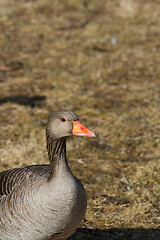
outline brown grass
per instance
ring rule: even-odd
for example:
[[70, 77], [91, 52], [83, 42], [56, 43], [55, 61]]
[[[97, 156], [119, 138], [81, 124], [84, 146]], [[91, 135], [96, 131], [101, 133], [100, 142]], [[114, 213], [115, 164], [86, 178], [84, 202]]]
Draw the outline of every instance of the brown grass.
[[160, 210], [159, 206], [160, 190], [160, 84], [159, 76], [160, 72], [159, 58], [160, 43], [160, 4], [156, 1], [149, 0], [145, 1], [120, 1], [72, 0], [60, 1], [56, 0], [24, 1], [5, 0], [0, 6], [0, 114], [0, 129], [1, 133], [0, 146], [0, 170], [16, 167], [22, 167], [27, 165], [48, 162], [45, 146], [45, 128], [49, 112], [61, 108], [65, 108], [75, 111], [87, 127], [96, 132], [97, 137], [93, 140], [75, 138], [70, 140], [68, 144], [68, 154], [70, 166], [74, 173], [85, 185], [88, 195], [88, 209], [84, 223], [71, 239], [129, 239], [150, 239], [155, 240], [160, 238]]

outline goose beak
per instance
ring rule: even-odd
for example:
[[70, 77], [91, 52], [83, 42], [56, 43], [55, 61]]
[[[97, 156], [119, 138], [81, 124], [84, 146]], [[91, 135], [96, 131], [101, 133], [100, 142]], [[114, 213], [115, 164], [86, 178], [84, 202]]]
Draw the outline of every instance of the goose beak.
[[73, 127], [72, 131], [73, 135], [87, 137], [95, 137], [95, 133], [91, 131], [84, 126], [82, 124], [80, 121], [73, 121]]

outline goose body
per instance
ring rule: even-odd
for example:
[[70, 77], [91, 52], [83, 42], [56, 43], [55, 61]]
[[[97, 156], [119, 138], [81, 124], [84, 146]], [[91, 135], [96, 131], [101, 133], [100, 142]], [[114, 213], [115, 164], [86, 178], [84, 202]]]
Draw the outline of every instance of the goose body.
[[53, 112], [49, 119], [46, 133], [47, 147], [50, 164], [48, 165], [36, 165], [23, 168], [18, 168], [4, 171], [0, 173], [0, 240], [62, 240], [66, 239], [74, 232], [85, 215], [87, 203], [86, 194], [84, 188], [78, 179], [71, 172], [68, 165], [66, 155], [66, 137], [74, 135], [95, 137], [94, 133], [85, 128], [79, 121], [78, 117], [74, 113], [64, 110]]

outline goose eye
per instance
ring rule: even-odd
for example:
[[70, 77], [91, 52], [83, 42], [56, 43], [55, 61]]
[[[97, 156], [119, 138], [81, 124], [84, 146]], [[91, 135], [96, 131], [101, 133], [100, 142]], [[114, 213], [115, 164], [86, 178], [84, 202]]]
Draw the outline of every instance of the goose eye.
[[61, 121], [64, 122], [67, 120], [65, 118], [61, 118]]

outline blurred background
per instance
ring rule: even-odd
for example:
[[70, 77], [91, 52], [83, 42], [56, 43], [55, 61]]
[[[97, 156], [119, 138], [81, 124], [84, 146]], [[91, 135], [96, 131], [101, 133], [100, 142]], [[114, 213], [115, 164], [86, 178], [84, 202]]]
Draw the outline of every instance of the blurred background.
[[45, 146], [45, 129], [49, 112], [60, 108], [72, 110], [77, 114], [84, 125], [96, 133], [96, 139], [82, 139], [76, 138], [69, 140], [67, 148], [68, 152], [69, 164], [73, 172], [82, 182], [86, 189], [88, 197], [88, 207], [85, 219], [81, 226], [70, 239], [88, 239], [99, 240], [103, 239], [118, 240], [144, 239], [155, 240], [160, 240], [160, 106], [160, 1], [154, 0], [107, 0], [67, 0], [63, 1], [53, 0], [41, 0], [37, 1], [25, 0], [6, 0], [0, 2], [0, 142], [0, 170], [17, 167], [22, 167], [33, 164], [49, 163]]

